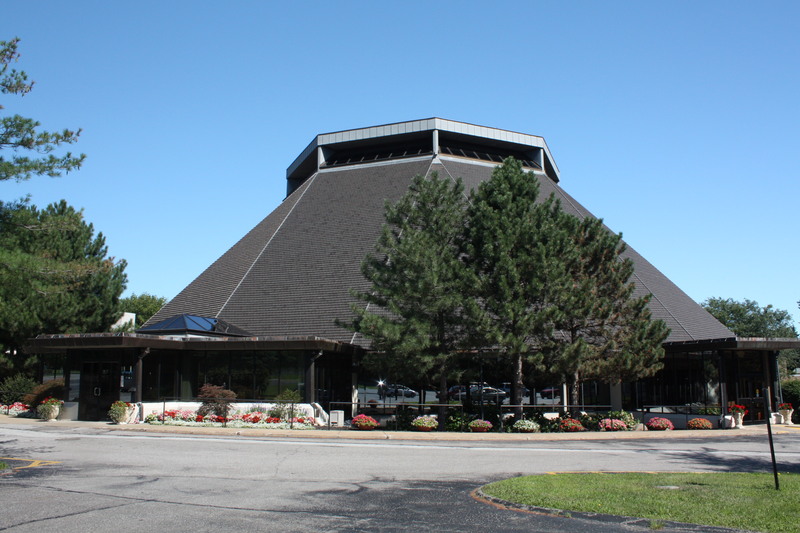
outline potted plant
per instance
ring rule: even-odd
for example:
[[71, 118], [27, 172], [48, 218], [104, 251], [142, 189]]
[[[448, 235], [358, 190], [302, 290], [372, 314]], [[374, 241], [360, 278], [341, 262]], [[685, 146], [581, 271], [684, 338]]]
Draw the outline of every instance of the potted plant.
[[485, 420], [479, 419], [471, 421], [468, 425], [470, 431], [475, 432], [486, 432], [492, 429], [493, 426], [491, 422]]
[[513, 426], [513, 429], [518, 432], [525, 433], [534, 433], [539, 432], [540, 426], [536, 421], [523, 419], [515, 422]]
[[743, 426], [743, 418], [748, 412], [747, 408], [743, 405], [735, 404], [731, 404], [729, 410], [734, 417], [735, 425], [736, 429], [741, 429]]
[[111, 406], [108, 412], [108, 416], [115, 424], [126, 424], [129, 420], [133, 411], [134, 406], [130, 403], [122, 401], [115, 401]]
[[661, 417], [653, 417], [644, 425], [650, 430], [659, 431], [674, 430], [674, 425], [669, 419]]
[[713, 428], [712, 423], [708, 419], [702, 418], [693, 418], [687, 422], [687, 429], [694, 430], [709, 430]]
[[56, 419], [60, 413], [60, 409], [64, 402], [61, 400], [51, 397], [47, 397], [36, 407], [37, 415], [42, 419], [48, 421], [52, 421]]
[[412, 420], [411, 425], [415, 430], [420, 431], [431, 431], [438, 427], [438, 421], [435, 417], [428, 415], [423, 416], [418, 416]]
[[782, 403], [778, 405], [778, 410], [782, 417], [783, 423], [787, 425], [792, 425], [792, 420], [793, 408], [791, 403]]
[[373, 418], [364, 414], [359, 414], [351, 420], [351, 427], [360, 430], [372, 430], [378, 427], [379, 423]]

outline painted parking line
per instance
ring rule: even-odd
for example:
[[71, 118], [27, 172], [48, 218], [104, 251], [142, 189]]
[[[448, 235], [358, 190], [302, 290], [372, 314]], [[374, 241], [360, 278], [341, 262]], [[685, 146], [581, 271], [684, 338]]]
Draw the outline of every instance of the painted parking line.
[[60, 464], [60, 461], [51, 461], [23, 458], [5, 457], [0, 457], [0, 461], [8, 462], [9, 461], [24, 463], [18, 466], [10, 465], [9, 471], [15, 471], [19, 470]]

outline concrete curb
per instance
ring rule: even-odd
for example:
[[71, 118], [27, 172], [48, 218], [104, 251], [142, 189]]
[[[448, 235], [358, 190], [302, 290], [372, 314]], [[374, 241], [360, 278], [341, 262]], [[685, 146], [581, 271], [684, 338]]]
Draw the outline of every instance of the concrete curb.
[[[741, 429], [647, 431], [558, 433], [465, 433], [369, 430], [359, 431], [341, 428], [332, 429], [296, 430], [173, 426], [152, 424], [127, 424], [119, 425], [106, 422], [96, 422], [65, 420], [47, 422], [37, 419], [10, 417], [0, 414], [0, 425], [13, 425], [31, 427], [48, 427], [81, 428], [110, 431], [159, 434], [221, 436], [234, 436], [264, 438], [367, 440], [485, 442], [583, 441], [628, 440], [653, 440], [679, 438], [706, 439], [713, 438], [734, 438], [748, 436], [765, 435], [767, 431], [766, 425], [747, 426]], [[773, 426], [773, 434], [794, 433], [800, 435], [800, 426]]]

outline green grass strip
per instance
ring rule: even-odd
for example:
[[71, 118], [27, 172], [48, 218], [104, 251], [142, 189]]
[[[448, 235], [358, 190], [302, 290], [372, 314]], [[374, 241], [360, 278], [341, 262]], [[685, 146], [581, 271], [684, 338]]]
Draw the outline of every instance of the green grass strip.
[[797, 498], [800, 493], [800, 474], [779, 474], [780, 491], [775, 491], [773, 474], [733, 473], [563, 473], [521, 477], [489, 484], [482, 489], [487, 495], [519, 504], [570, 511], [588, 512], [727, 527], [770, 533], [796, 533], [800, 524], [800, 505]]

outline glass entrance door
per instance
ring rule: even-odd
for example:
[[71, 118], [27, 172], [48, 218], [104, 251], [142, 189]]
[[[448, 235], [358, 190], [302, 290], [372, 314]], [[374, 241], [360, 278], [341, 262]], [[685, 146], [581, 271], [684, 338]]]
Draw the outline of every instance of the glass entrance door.
[[83, 362], [80, 380], [79, 419], [84, 420], [104, 420], [112, 403], [120, 399], [120, 364], [112, 362]]

